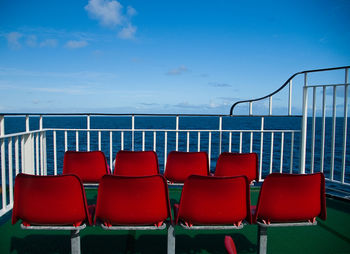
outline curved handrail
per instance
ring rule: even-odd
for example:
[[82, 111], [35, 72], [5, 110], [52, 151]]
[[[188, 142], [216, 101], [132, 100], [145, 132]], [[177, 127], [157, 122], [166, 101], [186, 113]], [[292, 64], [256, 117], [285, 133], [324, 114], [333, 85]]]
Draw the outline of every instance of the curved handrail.
[[298, 72], [292, 75], [283, 85], [273, 92], [265, 96], [258, 98], [249, 100], [245, 100], [239, 101], [235, 103], [231, 106], [230, 113], [230, 117], [231, 115], [232, 117], [234, 108], [239, 104], [246, 103], [254, 102], [268, 98], [276, 94], [289, 84], [290, 81], [296, 76], [302, 74], [315, 72], [328, 71], [343, 69], [349, 69], [350, 67], [350, 66], [343, 66], [341, 67], [327, 68], [321, 69], [317, 69], [304, 71]]

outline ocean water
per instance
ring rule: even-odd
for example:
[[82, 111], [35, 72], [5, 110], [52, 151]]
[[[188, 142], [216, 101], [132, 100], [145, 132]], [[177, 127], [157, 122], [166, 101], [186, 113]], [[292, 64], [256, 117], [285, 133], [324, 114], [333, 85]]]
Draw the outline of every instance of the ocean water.
[[[258, 153], [262, 166], [262, 177], [272, 172], [280, 172], [282, 167], [282, 172], [299, 172], [300, 154], [300, 133], [301, 117], [264, 117], [264, 130], [296, 130], [294, 137], [289, 133], [282, 135], [280, 131], [273, 134], [266, 132], [263, 136], [259, 133], [243, 132], [242, 137], [236, 132], [232, 132], [231, 147], [231, 152], [250, 152], [250, 145], [251, 135], [253, 136], [252, 151]], [[223, 132], [220, 140], [219, 126], [219, 116], [181, 116], [179, 122], [179, 130], [201, 130], [200, 139], [200, 150], [209, 152], [209, 130], [217, 130], [211, 132], [210, 170], [214, 172], [217, 159], [221, 152], [229, 151], [229, 132]], [[157, 153], [161, 172], [163, 171], [166, 154], [176, 149], [176, 133], [172, 131], [167, 131], [167, 144], [165, 148], [165, 131], [176, 129], [176, 118], [172, 116], [135, 116], [134, 150], [142, 150], [142, 130], [149, 129], [155, 129], [159, 130], [156, 135]], [[112, 157], [110, 150], [110, 129], [130, 129], [132, 125], [132, 120], [130, 116], [93, 116], [90, 120], [90, 128], [101, 130], [101, 149], [105, 154], [108, 161], [113, 160], [116, 154], [121, 148], [121, 131], [113, 131], [112, 142]], [[44, 128], [84, 129], [88, 126], [85, 116], [45, 116], [43, 123]], [[261, 130], [261, 117], [222, 117], [222, 130]], [[336, 118], [335, 148], [334, 167], [335, 165], [334, 180], [340, 180], [341, 176], [343, 145], [343, 118]], [[326, 177], [330, 177], [332, 139], [332, 118], [326, 118], [324, 164], [324, 172]], [[314, 164], [314, 171], [319, 173], [321, 164], [322, 118], [316, 118]], [[25, 131], [25, 117], [5, 117], [5, 134]], [[57, 142], [57, 163], [58, 173], [62, 172], [63, 158], [65, 148], [64, 139], [64, 131], [57, 130], [56, 138]], [[53, 155], [53, 131], [48, 131], [46, 135], [47, 141], [47, 163], [48, 173], [52, 175], [54, 162]], [[312, 163], [311, 159], [312, 143], [311, 129], [312, 123], [312, 118], [308, 118], [308, 126], [306, 172], [311, 172]], [[67, 150], [76, 150], [76, 131], [67, 131]], [[187, 151], [187, 131], [178, 133], [178, 151]], [[189, 137], [189, 151], [198, 151], [198, 132], [190, 132]], [[346, 169], [345, 180], [350, 184], [350, 156], [350, 142], [346, 143]], [[79, 131], [79, 151], [87, 150], [87, 136], [86, 131]], [[132, 131], [124, 131], [124, 150], [132, 150]], [[153, 150], [153, 131], [145, 131], [145, 150]], [[92, 131], [90, 135], [90, 150], [98, 150], [98, 131]], [[30, 130], [39, 129], [39, 117], [30, 117]], [[263, 146], [261, 155], [261, 138], [263, 138]], [[347, 128], [347, 137], [350, 137], [349, 128]], [[240, 147], [240, 138], [242, 138], [242, 146]], [[273, 138], [273, 145], [270, 144]], [[283, 149], [283, 156], [280, 155]]]

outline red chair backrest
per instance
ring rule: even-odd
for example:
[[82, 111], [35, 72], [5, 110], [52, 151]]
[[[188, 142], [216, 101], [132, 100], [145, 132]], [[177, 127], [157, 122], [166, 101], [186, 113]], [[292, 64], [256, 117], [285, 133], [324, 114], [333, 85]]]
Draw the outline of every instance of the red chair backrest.
[[176, 219], [177, 224], [179, 220], [192, 224], [206, 225], [210, 224], [214, 225], [235, 224], [245, 219], [249, 222], [251, 221], [250, 206], [250, 193], [248, 180], [245, 176], [233, 177], [222, 177], [200, 176], [193, 175], [188, 177], [184, 184], [180, 201], [178, 215]]
[[217, 161], [215, 172], [214, 176], [236, 176], [243, 175], [247, 176], [249, 182], [252, 182], [254, 180], [258, 181], [258, 155], [255, 153], [234, 153], [224, 152], [220, 154], [220, 155]]
[[98, 220], [104, 223], [115, 225], [142, 225], [157, 224], [169, 218], [171, 219], [171, 215], [168, 191], [166, 180], [163, 176], [159, 175], [136, 177], [106, 175], [102, 179], [99, 186], [96, 208], [95, 219], [95, 224]]
[[208, 161], [208, 157], [206, 152], [181, 152], [173, 151], [168, 154], [167, 160], [166, 167], [164, 175], [169, 181], [174, 182], [183, 182], [191, 175], [201, 175], [208, 176], [209, 174]]
[[125, 176], [141, 176], [154, 175], [159, 174], [158, 159], [157, 154], [153, 151], [124, 151], [122, 150], [117, 153], [115, 163], [114, 175]]
[[40, 225], [78, 225], [85, 221], [91, 224], [91, 220], [88, 211], [84, 188], [80, 180], [77, 176], [73, 175], [47, 176], [38, 176], [23, 174], [16, 175], [14, 193], [14, 202], [12, 218], [12, 224], [14, 224], [21, 219], [25, 224]]
[[74, 174], [78, 176], [84, 183], [94, 183], [99, 182], [103, 175], [110, 173], [107, 164], [105, 156], [103, 152], [99, 151], [91, 151], [87, 152], [75, 151], [66, 151], [64, 155], [63, 170], [63, 174]]
[[255, 222], [258, 219], [273, 222], [294, 222], [311, 220], [318, 216], [324, 220], [326, 219], [325, 179], [323, 173], [309, 174], [287, 174], [273, 173], [266, 177], [260, 191], [258, 202], [254, 218]]

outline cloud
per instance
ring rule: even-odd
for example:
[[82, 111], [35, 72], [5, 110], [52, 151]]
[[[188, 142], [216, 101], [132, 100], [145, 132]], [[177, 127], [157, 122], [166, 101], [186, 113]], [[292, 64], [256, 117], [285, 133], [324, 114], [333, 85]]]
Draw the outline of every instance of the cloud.
[[12, 33], [8, 33], [6, 36], [8, 42], [8, 46], [12, 49], [17, 49], [21, 48], [21, 45], [19, 41], [20, 38], [24, 36], [20, 33], [16, 32], [10, 32]]
[[86, 47], [89, 44], [85, 41], [80, 41], [70, 40], [72, 41], [68, 41], [65, 46], [68, 48], [73, 49]]
[[57, 47], [58, 43], [56, 39], [47, 39], [45, 40], [40, 43], [40, 47], [54, 48]]
[[[338, 86], [336, 90], [336, 97], [340, 98], [344, 98], [345, 92], [344, 88], [346, 88], [342, 86]], [[329, 96], [333, 97], [333, 87], [327, 87], [326, 90], [326, 95]], [[322, 94], [323, 94], [323, 89], [319, 89], [319, 93]]]
[[31, 71], [19, 69], [9, 68], [4, 68], [0, 67], [0, 74], [4, 77], [21, 77], [25, 80], [29, 78], [36, 77], [41, 77], [56, 79], [54, 80], [61, 79], [68, 79], [70, 80], [75, 79], [80, 81], [83, 80], [90, 80], [88, 81], [100, 80], [113, 79], [117, 77], [117, 75], [113, 73], [103, 72], [82, 71], [76, 72], [53, 72]]
[[88, 89], [90, 87], [84, 86], [71, 86], [63, 88], [51, 87], [36, 87], [30, 88], [30, 90], [35, 91], [50, 93], [58, 93], [74, 95], [79, 94], [77, 95], [88, 94], [93, 94], [93, 92]]
[[169, 75], [180, 75], [189, 71], [189, 69], [185, 66], [182, 65], [174, 69], [169, 70], [166, 74]]
[[85, 10], [88, 12], [91, 17], [99, 21], [101, 25], [106, 26], [113, 26], [120, 25], [123, 23], [124, 17], [121, 12], [123, 7], [118, 1], [98, 0], [90, 0], [88, 4], [88, 5], [85, 6]]
[[146, 106], [158, 106], [161, 104], [157, 103], [139, 103], [139, 105]]
[[122, 39], [133, 39], [137, 29], [136, 27], [130, 24], [129, 25], [123, 28], [122, 29], [122, 30], [118, 32], [118, 37]]
[[132, 6], [128, 6], [127, 9], [127, 15], [130, 17], [137, 15], [137, 12]]
[[208, 84], [211, 86], [220, 88], [231, 87], [232, 87], [232, 85], [225, 83], [218, 83], [212, 82]]
[[37, 43], [37, 37], [34, 35], [29, 35], [27, 38], [26, 42], [27, 46], [32, 47], [36, 47]]
[[121, 39], [134, 39], [136, 31], [137, 31], [137, 27], [132, 24], [130, 20], [133, 16], [137, 15], [137, 11], [131, 6], [128, 6], [125, 11], [122, 5], [118, 1], [114, 0], [89, 0], [89, 3], [85, 7], [85, 9], [88, 13], [91, 18], [98, 20], [101, 25], [107, 27], [113, 28], [117, 27], [119, 31], [117, 36]]

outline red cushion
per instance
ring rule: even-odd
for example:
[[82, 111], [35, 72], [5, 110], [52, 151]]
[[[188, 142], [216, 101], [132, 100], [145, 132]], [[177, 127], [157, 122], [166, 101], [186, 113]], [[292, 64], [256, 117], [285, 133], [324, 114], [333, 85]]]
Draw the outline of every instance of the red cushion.
[[326, 219], [325, 198], [325, 187], [324, 176], [322, 173], [310, 174], [287, 174], [273, 173], [266, 177], [260, 191], [260, 193], [256, 210], [255, 219], [263, 220], [273, 222], [290, 222], [307, 221], [319, 216], [323, 219]]
[[157, 154], [153, 151], [119, 151], [116, 156], [114, 175], [127, 176], [141, 176], [154, 175], [159, 174], [158, 161]]
[[220, 154], [220, 155], [217, 161], [215, 172], [215, 176], [236, 176], [243, 175], [247, 176], [249, 182], [254, 180], [258, 181], [258, 155], [255, 153], [232, 153], [224, 152]]
[[176, 221], [180, 220], [192, 224], [209, 224], [214, 225], [235, 224], [245, 219], [250, 222], [251, 221], [250, 208], [250, 202], [249, 185], [246, 176], [234, 177], [222, 177], [200, 176], [192, 175], [185, 181], [181, 197], [178, 214]]
[[14, 224], [20, 219], [27, 224], [38, 225], [69, 225], [78, 224], [86, 220], [90, 223], [90, 217], [88, 212], [84, 188], [79, 178], [74, 175], [48, 176], [37, 176], [22, 174], [16, 175], [14, 193], [14, 204], [12, 218], [12, 223]]
[[167, 158], [166, 169], [164, 175], [169, 181], [174, 182], [184, 182], [188, 176], [193, 175], [203, 175], [207, 176], [209, 173], [208, 162], [208, 158], [207, 153], [203, 152], [181, 152], [173, 151], [169, 153]]
[[98, 220], [114, 225], [143, 225], [156, 224], [167, 219], [169, 217], [171, 218], [170, 206], [167, 186], [165, 178], [160, 175], [137, 177], [116, 176], [106, 175], [101, 180], [98, 192], [95, 221]]
[[109, 172], [104, 153], [100, 151], [83, 152], [73, 151], [68, 151], [64, 153], [63, 174], [74, 174], [78, 176], [83, 182], [99, 182], [102, 176], [109, 173]]

